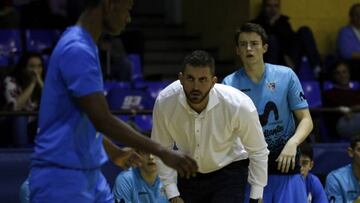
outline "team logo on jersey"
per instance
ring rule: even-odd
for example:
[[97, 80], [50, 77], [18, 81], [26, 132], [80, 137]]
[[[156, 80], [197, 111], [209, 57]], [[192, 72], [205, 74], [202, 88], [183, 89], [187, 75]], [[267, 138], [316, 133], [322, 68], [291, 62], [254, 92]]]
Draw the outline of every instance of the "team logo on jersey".
[[264, 126], [268, 124], [268, 121], [270, 113], [273, 112], [275, 117], [275, 120], [278, 120], [279, 118], [279, 114], [278, 109], [275, 103], [271, 101], [270, 101], [266, 103], [263, 114], [259, 115], [259, 119], [262, 126]]
[[268, 88], [272, 91], [274, 91], [276, 86], [275, 87], [275, 82], [269, 82], [267, 85]]

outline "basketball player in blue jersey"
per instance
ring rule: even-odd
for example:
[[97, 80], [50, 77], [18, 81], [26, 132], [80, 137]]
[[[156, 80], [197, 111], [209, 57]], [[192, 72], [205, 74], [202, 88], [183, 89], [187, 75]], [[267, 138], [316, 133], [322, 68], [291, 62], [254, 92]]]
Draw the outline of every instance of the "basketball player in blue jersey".
[[[185, 154], [165, 149], [159, 144], [133, 130], [127, 125], [113, 116], [109, 110], [103, 92], [103, 84], [97, 45], [100, 35], [104, 32], [111, 35], [119, 35], [130, 20], [130, 11], [133, 4], [133, 0], [86, 0], [84, 4], [84, 9], [76, 25], [67, 29], [57, 44], [50, 58], [39, 113], [39, 131], [35, 140], [35, 149], [31, 163], [31, 168], [29, 176], [30, 200], [35, 203], [48, 202], [67, 202], [86, 203], [99, 202], [103, 203], [114, 202], [113, 196], [100, 168], [108, 159], [106, 151], [111, 159], [117, 163], [125, 157], [129, 158], [128, 153], [121, 150], [112, 143], [111, 139], [118, 141], [130, 147], [137, 148], [157, 156], [169, 166], [177, 170], [180, 174], [188, 177], [197, 172], [197, 166], [195, 161]], [[135, 165], [131, 162], [124, 165]], [[105, 134], [109, 139], [103, 139]]]
[[264, 188], [263, 203], [302, 203], [307, 201], [306, 191], [304, 181], [299, 172], [299, 153], [298, 146], [304, 141], [311, 131], [313, 127], [312, 119], [309, 112], [308, 105], [298, 78], [290, 68], [282, 66], [264, 63], [263, 55], [267, 50], [267, 35], [261, 26], [251, 23], [246, 23], [237, 31], [235, 36], [236, 48], [236, 53], [240, 58], [243, 64], [242, 68], [224, 78], [223, 83], [238, 88], [250, 97], [253, 101], [259, 113], [259, 117], [268, 146], [270, 151], [268, 167], [269, 172], [268, 185]]

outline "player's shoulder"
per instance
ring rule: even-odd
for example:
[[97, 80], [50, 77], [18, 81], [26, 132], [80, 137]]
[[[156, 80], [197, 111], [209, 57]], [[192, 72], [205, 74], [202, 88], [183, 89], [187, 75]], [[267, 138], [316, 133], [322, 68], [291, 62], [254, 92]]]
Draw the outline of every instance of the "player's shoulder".
[[116, 184], [121, 184], [125, 182], [131, 183], [134, 178], [135, 178], [135, 174], [133, 169], [131, 167], [129, 170], [125, 170], [120, 172], [116, 178]]
[[281, 65], [278, 65], [266, 63], [265, 65], [266, 69], [267, 75], [266, 77], [269, 79], [278, 79], [283, 82], [285, 83], [288, 82], [296, 77], [297, 77], [294, 71], [289, 67]]
[[85, 31], [79, 26], [72, 26], [67, 29], [63, 34], [57, 45], [62, 49], [58, 49], [56, 50], [60, 50], [64, 53], [66, 53], [78, 55], [89, 53], [93, 54], [96, 48], [96, 46], [92, 40], [93, 39], [89, 39], [89, 34], [85, 33]]
[[178, 96], [183, 90], [183, 88], [179, 80], [176, 80], [164, 88], [158, 95], [157, 100], [164, 100], [172, 98]]
[[329, 173], [327, 178], [333, 178], [337, 179], [346, 178], [352, 173], [352, 169], [351, 164], [349, 164], [347, 165], [334, 170]]
[[292, 74], [294, 71], [289, 67], [281, 65], [266, 63], [265, 62], [265, 67], [267, 68], [269, 72], [273, 73], [282, 74]]
[[244, 68], [239, 68], [239, 69], [228, 75], [223, 79], [223, 83], [226, 84], [228, 84], [234, 81], [235, 80], [236, 80], [240, 79], [243, 74], [244, 70]]

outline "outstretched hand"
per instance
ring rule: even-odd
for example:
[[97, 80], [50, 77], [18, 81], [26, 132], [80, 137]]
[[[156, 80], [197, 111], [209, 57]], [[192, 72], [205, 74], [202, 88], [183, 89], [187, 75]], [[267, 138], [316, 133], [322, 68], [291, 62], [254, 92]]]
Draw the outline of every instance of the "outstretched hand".
[[280, 170], [281, 170], [282, 173], [286, 173], [288, 172], [290, 167], [293, 169], [294, 169], [296, 164], [295, 162], [295, 158], [296, 154], [297, 144], [289, 140], [284, 147], [279, 156], [276, 160], [277, 163], [278, 161], [278, 165], [277, 169]]
[[196, 161], [187, 155], [178, 151], [166, 150], [160, 157], [163, 162], [168, 166], [176, 170], [181, 177], [191, 178], [189, 177], [194, 176], [195, 176], [197, 171], [198, 171], [198, 167]]
[[118, 153], [114, 154], [111, 158], [114, 164], [122, 168], [123, 169], [127, 169], [131, 167], [137, 167], [141, 166], [141, 165], [143, 158], [142, 156], [138, 154], [135, 150], [131, 148], [126, 147], [119, 150]]

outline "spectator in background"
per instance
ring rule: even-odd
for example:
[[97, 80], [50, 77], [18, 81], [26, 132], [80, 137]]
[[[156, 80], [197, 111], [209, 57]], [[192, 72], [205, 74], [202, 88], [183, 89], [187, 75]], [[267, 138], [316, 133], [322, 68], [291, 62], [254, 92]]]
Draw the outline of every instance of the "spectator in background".
[[301, 166], [300, 170], [301, 174], [305, 180], [306, 190], [308, 199], [308, 203], [327, 203], [328, 201], [323, 186], [320, 181], [318, 177], [311, 173], [310, 172], [314, 165], [313, 158], [313, 152], [311, 146], [307, 145], [306, 145], [301, 146], [300, 166]]
[[0, 27], [1, 29], [14, 28], [19, 28], [20, 24], [20, 13], [13, 7], [12, 2], [11, 0], [1, 0], [0, 3]]
[[360, 66], [359, 68], [360, 62], [360, 3], [355, 3], [357, 4], [352, 5], [349, 12], [350, 21], [348, 25], [342, 28], [339, 32], [337, 40], [337, 45], [338, 53], [342, 59], [347, 60], [350, 66], [350, 68], [353, 74], [353, 79], [360, 80]]
[[348, 138], [360, 134], [360, 113], [358, 112], [360, 109], [360, 90], [357, 90], [350, 87], [350, 71], [347, 64], [343, 62], [339, 61], [335, 62], [332, 68], [333, 88], [324, 92], [323, 96], [324, 102], [323, 102], [325, 107], [333, 107], [337, 108], [338, 112], [333, 113], [326, 115], [325, 120], [328, 128], [331, 133], [332, 138], [338, 139], [343, 138]]
[[[14, 70], [3, 80], [3, 95], [5, 99], [5, 109], [15, 111], [34, 111], [38, 110], [43, 84], [44, 72], [43, 61], [40, 54], [34, 53], [25, 53], [20, 59]], [[14, 141], [16, 145], [24, 146], [28, 141], [32, 143], [36, 133], [37, 121], [34, 117], [26, 117], [18, 116], [11, 118], [13, 127], [12, 133], [15, 139]], [[25, 136], [29, 135], [29, 141]]]
[[147, 153], [137, 150], [140, 155], [142, 155], [143, 159], [141, 166], [137, 168], [130, 168], [129, 170], [121, 172], [117, 177], [113, 188], [113, 192], [116, 202], [125, 202], [158, 203], [165, 203], [169, 202], [166, 196], [163, 183], [160, 180], [157, 170], [157, 166], [155, 161], [155, 157], [151, 154]]
[[292, 68], [297, 71], [300, 65], [303, 55], [307, 57], [313, 69], [315, 76], [318, 76], [321, 70], [322, 62], [311, 30], [307, 27], [302, 27], [296, 32], [294, 32], [289, 21], [289, 17], [285, 15], [281, 14], [281, 0], [263, 0], [261, 12], [252, 22], [261, 25], [265, 30], [269, 37], [268, 44], [269, 44], [269, 48], [267, 52], [264, 56], [265, 62], [276, 64], [285, 65]]
[[359, 136], [352, 138], [348, 151], [349, 156], [352, 158], [352, 163], [335, 170], [329, 173], [326, 179], [326, 183], [325, 190], [328, 197], [330, 203], [360, 203], [360, 143], [360, 137]]

